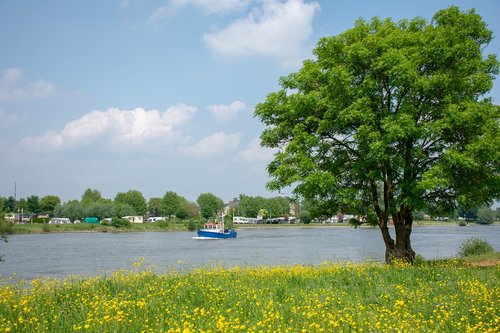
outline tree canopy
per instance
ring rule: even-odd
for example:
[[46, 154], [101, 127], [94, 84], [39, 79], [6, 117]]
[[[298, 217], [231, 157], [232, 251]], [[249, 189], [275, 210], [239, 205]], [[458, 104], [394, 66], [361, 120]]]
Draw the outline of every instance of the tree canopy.
[[93, 190], [89, 188], [87, 189], [86, 189], [81, 198], [81, 203], [85, 205], [89, 205], [100, 201], [103, 199], [101, 194], [99, 190], [95, 189]]
[[144, 215], [147, 211], [147, 205], [146, 200], [143, 196], [141, 192], [137, 190], [130, 190], [124, 193], [120, 191], [115, 197], [114, 201], [121, 204], [128, 205], [133, 208], [133, 215]]
[[[267, 169], [273, 179], [267, 185], [274, 191], [292, 185], [296, 194], [319, 203], [331, 213], [346, 209], [375, 216], [386, 245], [386, 259], [394, 256], [412, 260], [414, 255], [410, 242], [413, 210], [426, 208], [437, 210], [455, 207], [460, 204], [467, 208], [500, 197], [499, 109], [487, 95], [500, 65], [494, 55], [483, 55], [484, 48], [492, 39], [492, 33], [474, 10], [464, 12], [453, 6], [436, 13], [431, 22], [418, 18], [396, 22], [389, 19], [358, 20], [353, 28], [338, 35], [320, 39], [314, 51], [315, 59], [305, 61], [300, 71], [281, 78], [281, 90], [268, 95], [265, 101], [257, 105], [255, 113], [266, 126], [261, 136], [262, 145], [280, 149]], [[392, 217], [396, 232], [396, 241], [389, 235], [387, 224]]]
[[269, 198], [265, 198], [258, 196], [254, 197], [246, 195], [240, 195], [239, 202], [236, 208], [235, 214], [239, 216], [252, 217], [254, 218], [260, 215], [261, 210], [265, 210], [267, 218], [273, 217], [282, 217], [287, 216], [290, 212], [290, 200], [286, 198], [281, 197]]
[[220, 213], [224, 206], [223, 200], [211, 193], [201, 193], [197, 199], [197, 203], [199, 207], [201, 216], [207, 219], [216, 217]]
[[60, 205], [61, 201], [59, 197], [54, 195], [49, 195], [42, 197], [39, 202], [39, 205], [42, 211], [52, 216], [56, 207], [56, 206]]

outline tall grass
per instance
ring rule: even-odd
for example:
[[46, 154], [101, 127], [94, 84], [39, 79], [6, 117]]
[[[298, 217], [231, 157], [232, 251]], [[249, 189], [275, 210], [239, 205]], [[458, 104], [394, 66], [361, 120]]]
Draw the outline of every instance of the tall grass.
[[245, 267], [219, 267], [203, 268], [182, 273], [175, 271], [159, 274], [150, 269], [143, 270], [139, 261], [132, 271], [119, 271], [110, 276], [85, 279], [74, 277], [58, 280], [40, 278], [30, 282], [10, 282], [0, 287], [0, 332], [295, 332], [426, 332], [430, 331], [451, 332], [498, 332], [500, 283], [499, 268], [493, 267], [480, 269], [467, 266], [456, 260], [412, 267], [403, 264], [394, 266], [368, 263], [362, 264], [347, 264], [327, 263], [317, 266]]

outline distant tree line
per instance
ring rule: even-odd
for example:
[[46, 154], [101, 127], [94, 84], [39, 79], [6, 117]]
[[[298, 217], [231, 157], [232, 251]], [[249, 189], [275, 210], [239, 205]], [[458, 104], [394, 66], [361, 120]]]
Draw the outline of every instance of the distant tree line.
[[[211, 193], [203, 193], [198, 196], [196, 202], [192, 202], [172, 191], [168, 191], [161, 197], [152, 197], [147, 201], [139, 190], [130, 190], [126, 192], [119, 192], [114, 199], [103, 198], [99, 190], [88, 188], [82, 195], [80, 200], [71, 200], [62, 204], [59, 197], [54, 195], [47, 195], [41, 198], [35, 195], [29, 197], [16, 200], [11, 196], [7, 198], [0, 196], [0, 218], [6, 213], [18, 213], [22, 211], [25, 217], [38, 214], [45, 214], [51, 217], [66, 217], [72, 220], [80, 220], [87, 216], [98, 217], [98, 219], [128, 216], [156, 216], [168, 219], [176, 218], [182, 220], [200, 217], [206, 219], [216, 218], [220, 214], [225, 205], [222, 199]], [[227, 212], [227, 219], [236, 216], [269, 219], [280, 217], [288, 217], [291, 213], [305, 223], [318, 219], [331, 217], [328, 212], [323, 211], [313, 202], [309, 200], [298, 201], [285, 197], [266, 198], [259, 196], [252, 196], [242, 194], [232, 201]], [[462, 218], [470, 222], [475, 222], [483, 224], [490, 224], [500, 219], [500, 207], [494, 210], [489, 207], [483, 206], [470, 209], [460, 207], [453, 212], [444, 215], [455, 219]], [[426, 212], [420, 211], [414, 213], [415, 219], [422, 220]], [[436, 212], [432, 216], [438, 216]]]
[[[225, 205], [222, 199], [211, 193], [200, 193], [195, 203], [172, 191], [168, 191], [161, 197], [153, 197], [147, 200], [139, 190], [132, 190], [117, 193], [114, 199], [104, 198], [99, 190], [87, 188], [79, 200], [72, 200], [62, 203], [60, 197], [53, 195], [48, 195], [41, 198], [35, 195], [17, 200], [12, 196], [5, 198], [0, 196], [0, 212], [2, 217], [5, 213], [23, 213], [24, 217], [46, 214], [50, 217], [66, 217], [72, 220], [80, 220], [88, 216], [96, 217], [100, 219], [127, 216], [149, 216], [164, 217], [168, 219], [175, 218], [183, 220], [199, 217], [206, 219], [215, 218], [220, 215]], [[290, 212], [290, 199], [281, 197], [272, 198], [254, 197], [241, 194], [239, 199], [235, 199], [227, 215], [228, 219], [235, 215], [249, 217], [261, 216], [265, 218], [284, 216], [288, 216]]]

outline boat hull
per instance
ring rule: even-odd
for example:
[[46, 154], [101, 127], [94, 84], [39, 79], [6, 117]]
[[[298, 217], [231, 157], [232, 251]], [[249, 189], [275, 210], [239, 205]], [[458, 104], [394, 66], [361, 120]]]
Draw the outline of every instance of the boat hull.
[[231, 230], [224, 232], [206, 230], [201, 229], [197, 231], [198, 238], [223, 239], [232, 238], [236, 238], [237, 234], [237, 232], [233, 230]]

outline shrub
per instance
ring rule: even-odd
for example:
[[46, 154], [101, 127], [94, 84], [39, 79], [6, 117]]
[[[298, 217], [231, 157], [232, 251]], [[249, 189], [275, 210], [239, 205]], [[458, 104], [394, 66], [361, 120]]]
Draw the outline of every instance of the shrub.
[[189, 231], [193, 231], [197, 229], [197, 224], [194, 220], [190, 219], [188, 222], [187, 227]]
[[482, 207], [478, 209], [477, 216], [477, 222], [480, 224], [492, 224], [495, 220], [495, 211], [494, 211], [488, 207]]
[[13, 224], [3, 221], [0, 220], [0, 235], [12, 235], [14, 232]]
[[116, 228], [130, 228], [132, 223], [127, 220], [119, 218], [114, 217], [112, 220], [111, 225]]
[[167, 220], [161, 220], [157, 222], [156, 221], [156, 225], [161, 228], [165, 228], [165, 229], [169, 227], [170, 226], [170, 222]]
[[494, 253], [493, 247], [485, 240], [477, 238], [469, 238], [460, 245], [458, 253], [459, 256], [464, 257], [478, 255], [482, 255], [487, 254]]
[[426, 263], [426, 261], [425, 257], [420, 254], [416, 254], [414, 259], [413, 262], [414, 265], [422, 265]]

